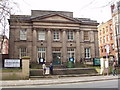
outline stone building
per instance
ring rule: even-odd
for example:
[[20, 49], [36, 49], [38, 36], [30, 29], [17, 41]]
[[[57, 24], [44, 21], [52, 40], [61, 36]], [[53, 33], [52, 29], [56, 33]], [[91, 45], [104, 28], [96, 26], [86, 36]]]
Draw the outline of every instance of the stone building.
[[9, 20], [10, 26], [10, 35], [9, 43], [10, 41], [9, 48], [9, 54], [10, 58], [20, 58], [23, 56], [30, 56], [31, 58], [31, 62], [38, 62], [40, 58], [41, 60], [44, 59], [45, 59], [46, 62], [51, 62], [51, 61], [56, 64], [61, 64], [68, 61], [71, 58], [75, 59], [74, 60], [74, 62], [80, 62], [81, 59], [87, 60], [91, 60], [92, 58], [99, 57], [98, 38], [98, 34], [97, 27], [98, 23], [96, 21], [88, 19], [89, 18], [74, 18], [73, 16], [73, 12], [57, 11], [52, 11], [36, 10], [32, 10], [31, 13], [31, 15], [11, 15]]

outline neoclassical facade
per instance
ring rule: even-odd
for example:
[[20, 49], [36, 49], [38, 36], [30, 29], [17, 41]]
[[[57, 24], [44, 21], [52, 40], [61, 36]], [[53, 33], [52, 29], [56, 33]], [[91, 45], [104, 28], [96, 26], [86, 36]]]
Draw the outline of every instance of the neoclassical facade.
[[10, 58], [20, 58], [23, 56], [30, 56], [31, 58], [31, 62], [37, 62], [41, 59], [45, 59], [45, 61], [49, 63], [51, 61], [56, 64], [61, 64], [68, 61], [70, 57], [74, 59], [74, 62], [80, 62], [81, 59], [88, 60], [93, 59], [91, 58], [99, 57], [98, 38], [98, 34], [97, 27], [98, 23], [96, 21], [88, 19], [89, 18], [74, 18], [73, 16], [73, 12], [57, 11], [52, 11], [36, 10], [32, 10], [31, 13], [31, 15], [11, 15], [9, 21], [10, 25], [10, 29], [9, 42], [10, 42], [9, 47], [9, 54]]

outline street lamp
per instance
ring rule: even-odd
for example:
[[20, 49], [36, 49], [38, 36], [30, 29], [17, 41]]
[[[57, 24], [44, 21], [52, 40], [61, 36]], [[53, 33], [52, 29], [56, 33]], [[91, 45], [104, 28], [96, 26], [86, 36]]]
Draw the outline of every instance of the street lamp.
[[117, 53], [118, 57], [118, 63], [120, 66], [120, 55], [119, 46], [119, 42], [118, 39], [119, 41], [118, 36], [117, 30], [119, 29], [119, 25], [117, 24], [115, 24], [115, 28], [116, 38], [117, 49], [118, 55]]

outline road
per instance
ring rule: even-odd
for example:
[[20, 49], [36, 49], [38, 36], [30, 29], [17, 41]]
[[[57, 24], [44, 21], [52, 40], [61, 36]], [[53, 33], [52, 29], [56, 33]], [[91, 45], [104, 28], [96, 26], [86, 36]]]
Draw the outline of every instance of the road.
[[[26, 86], [18, 86], [13, 88], [118, 88], [118, 79], [115, 80], [98, 81], [86, 82], [70, 83], [64, 84], [59, 84], [45, 85], [40, 85]], [[8, 88], [12, 88], [14, 87], [10, 87]], [[7, 88], [9, 87], [4, 87]]]

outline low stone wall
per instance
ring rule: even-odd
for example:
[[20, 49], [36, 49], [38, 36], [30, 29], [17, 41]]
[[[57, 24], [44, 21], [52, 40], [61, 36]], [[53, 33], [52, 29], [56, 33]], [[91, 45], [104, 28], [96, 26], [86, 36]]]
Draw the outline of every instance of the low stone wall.
[[[76, 74], [95, 74], [99, 73], [95, 70], [97, 69], [91, 68], [66, 68], [64, 69], [54, 69], [53, 71], [54, 75], [63, 75]], [[30, 76], [42, 76], [43, 74], [43, 70], [41, 69], [31, 69], [30, 72]]]
[[[2, 71], [0, 75], [3, 75], [1, 76], [2, 80], [12, 80], [25, 79], [29, 79], [29, 59], [24, 58], [26, 59], [24, 59], [23, 57], [22, 62], [22, 71], [20, 71], [16, 72], [18, 71], [13, 72], [15, 71], [11, 72], [6, 72]], [[14, 69], [14, 68], [13, 67], [13, 69]]]
[[26, 77], [22, 72], [2, 72], [2, 80], [17, 80], [24, 79], [28, 79], [27, 75]]

